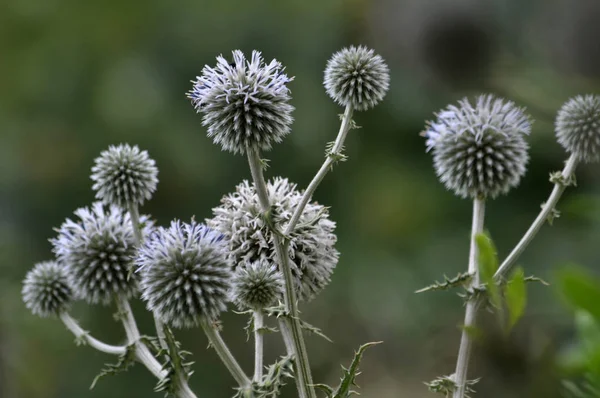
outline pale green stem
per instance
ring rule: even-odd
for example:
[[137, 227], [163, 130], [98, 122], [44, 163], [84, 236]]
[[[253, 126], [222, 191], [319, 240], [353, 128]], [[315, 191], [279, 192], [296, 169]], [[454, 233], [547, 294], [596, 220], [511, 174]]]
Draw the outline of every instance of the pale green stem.
[[244, 390], [248, 391], [251, 386], [251, 381], [246, 375], [223, 340], [217, 329], [207, 320], [201, 321], [201, 325], [211, 345], [215, 350], [221, 360], [239, 385]]
[[[282, 240], [279, 231], [273, 230], [273, 236], [276, 255], [284, 278], [284, 303], [289, 316], [285, 322], [287, 327], [290, 329], [294, 346], [294, 350], [293, 354], [296, 362], [296, 383], [300, 398], [316, 398], [316, 394], [314, 388], [311, 375], [307, 351], [298, 316], [298, 312], [294, 281], [289, 262], [287, 243]], [[263, 167], [258, 151], [250, 147], [246, 147], [250, 169], [262, 209], [264, 214], [268, 215], [271, 206], [269, 200], [267, 186], [263, 174]], [[271, 226], [274, 230], [277, 227]]]
[[[129, 203], [129, 212], [134, 234], [134, 238], [136, 247], [140, 247], [143, 241], [143, 237], [141, 229], [138, 205], [135, 203]], [[158, 339], [161, 347], [164, 349], [169, 349], [165, 339], [164, 326], [159, 318], [154, 312], [153, 316]]]
[[578, 162], [576, 156], [571, 155], [566, 162], [565, 166], [561, 173], [563, 181], [556, 182], [552, 191], [548, 199], [544, 204], [539, 214], [522, 238], [512, 251], [499, 267], [495, 274], [496, 281], [500, 281], [509, 274], [516, 261], [537, 234], [541, 228], [547, 221], [566, 188], [565, 182], [570, 180], [573, 176]]
[[[467, 384], [468, 367], [473, 343], [471, 332], [476, 323], [476, 316], [478, 307], [477, 300], [472, 299], [467, 302], [464, 323], [454, 379], [457, 386], [453, 394], [453, 398], [464, 398]], [[471, 284], [472, 287], [478, 287], [480, 283], [478, 264], [478, 252], [476, 236], [483, 231], [485, 210], [485, 200], [476, 198], [473, 204], [473, 211], [470, 250], [468, 270], [473, 276]]]
[[343, 117], [338, 135], [330, 153], [326, 157], [325, 161], [304, 192], [303, 196], [299, 204], [295, 210], [283, 234], [287, 236], [292, 233], [302, 214], [306, 206], [319, 185], [327, 173], [331, 170], [333, 165], [336, 161], [335, 155], [340, 155], [343, 149], [343, 147], [347, 134], [351, 127], [352, 123], [352, 119], [353, 109], [352, 105], [347, 105]]
[[255, 357], [254, 374], [253, 379], [255, 382], [259, 382], [263, 375], [263, 362], [264, 350], [263, 346], [264, 344], [263, 340], [264, 330], [263, 332], [264, 324], [264, 315], [261, 310], [254, 310], [253, 312], [254, 322], [253, 320], [254, 328], [255, 352]]
[[62, 312], [58, 315], [69, 331], [73, 333], [77, 339], [83, 340], [91, 347], [102, 352], [114, 355], [124, 355], [126, 352], [126, 346], [116, 346], [107, 344], [91, 336], [88, 332], [81, 328], [77, 321], [70, 316], [67, 312]]

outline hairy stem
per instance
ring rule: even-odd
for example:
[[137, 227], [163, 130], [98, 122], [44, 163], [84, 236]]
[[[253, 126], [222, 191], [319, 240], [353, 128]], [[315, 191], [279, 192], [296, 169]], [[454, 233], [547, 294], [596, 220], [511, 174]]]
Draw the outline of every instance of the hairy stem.
[[495, 274], [495, 278], [499, 281], [508, 275], [519, 257], [537, 234], [541, 228], [545, 223], [561, 197], [567, 186], [565, 182], [570, 180], [573, 176], [578, 162], [575, 156], [571, 155], [566, 162], [565, 166], [561, 173], [563, 181], [557, 181], [548, 199], [543, 206], [539, 214], [522, 238], [512, 251], [499, 267]]
[[[316, 394], [314, 389], [306, 347], [299, 320], [294, 280], [289, 262], [288, 249], [287, 242], [283, 241], [281, 233], [278, 231], [276, 226], [271, 225], [277, 259], [280, 265], [280, 269], [284, 277], [284, 303], [289, 316], [285, 323], [291, 334], [294, 347], [294, 354], [296, 365], [296, 383], [300, 398], [316, 398]], [[263, 174], [263, 166], [258, 151], [253, 148], [246, 147], [249, 164], [252, 176], [263, 212], [267, 218], [271, 207], [269, 199], [267, 187]]]
[[[467, 302], [463, 329], [454, 378], [457, 387], [454, 392], [453, 398], [464, 398], [466, 389], [468, 368], [473, 342], [470, 329], [475, 326], [478, 306], [477, 300], [472, 299]], [[478, 260], [478, 252], [476, 236], [483, 231], [485, 210], [485, 203], [483, 199], [474, 199], [469, 261], [468, 270], [473, 276], [471, 286], [477, 287], [480, 283], [479, 277]]]
[[203, 329], [212, 347], [214, 348], [221, 360], [239, 385], [242, 389], [247, 390], [250, 388], [251, 382], [242, 369], [223, 340], [218, 331], [209, 321], [203, 320], [201, 323]]
[[293, 231], [299, 220], [306, 206], [319, 185], [327, 173], [329, 172], [336, 161], [336, 155], [340, 155], [343, 150], [343, 145], [345, 141], [347, 134], [350, 129], [352, 123], [353, 105], [347, 105], [343, 116], [339, 132], [335, 142], [330, 152], [327, 156], [323, 164], [306, 189], [298, 206], [295, 210], [284, 232], [284, 235], [288, 235]]
[[264, 352], [263, 343], [264, 345], [263, 338], [264, 316], [260, 309], [253, 311], [254, 323], [253, 321], [254, 327], [255, 353], [255, 359], [254, 374], [253, 379], [255, 382], [259, 382], [263, 375], [263, 360]]
[[126, 346], [116, 346], [107, 344], [91, 336], [88, 332], [81, 328], [77, 321], [70, 316], [67, 312], [61, 312], [59, 316], [61, 320], [67, 328], [70, 331], [74, 334], [76, 338], [84, 340], [88, 345], [97, 350], [106, 353], [114, 355], [124, 355], [126, 352]]

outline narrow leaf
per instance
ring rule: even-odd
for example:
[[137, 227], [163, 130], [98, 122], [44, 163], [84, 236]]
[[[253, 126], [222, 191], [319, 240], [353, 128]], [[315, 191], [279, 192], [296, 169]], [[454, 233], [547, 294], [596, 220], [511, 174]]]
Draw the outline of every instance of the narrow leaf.
[[524, 313], [527, 299], [525, 284], [525, 277], [523, 269], [519, 267], [515, 271], [505, 287], [505, 294], [506, 304], [509, 314], [507, 333], [511, 331], [514, 326]]
[[502, 308], [502, 302], [499, 288], [494, 278], [494, 275], [498, 268], [498, 259], [495, 247], [490, 237], [486, 234], [481, 233], [476, 235], [476, 243], [478, 247], [479, 254], [478, 258], [479, 262], [480, 281], [486, 284], [490, 300], [493, 306], [500, 311]]
[[359, 373], [358, 371], [359, 365], [365, 350], [370, 347], [382, 343], [381, 341], [379, 342], [372, 342], [361, 345], [355, 353], [352, 363], [348, 369], [342, 367], [344, 370], [344, 375], [339, 386], [334, 393], [333, 398], [347, 398], [356, 393], [351, 390], [352, 386], [356, 386], [355, 379]]

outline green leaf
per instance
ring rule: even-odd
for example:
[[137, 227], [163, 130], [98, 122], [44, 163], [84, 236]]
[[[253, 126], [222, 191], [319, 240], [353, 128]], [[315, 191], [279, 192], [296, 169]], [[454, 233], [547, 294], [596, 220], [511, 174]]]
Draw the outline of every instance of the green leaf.
[[361, 345], [358, 350], [355, 354], [354, 358], [349, 368], [347, 369], [342, 366], [344, 373], [340, 383], [333, 396], [333, 398], [347, 398], [352, 395], [357, 394], [355, 391], [351, 390], [352, 386], [357, 386], [355, 382], [355, 378], [359, 373], [358, 371], [359, 365], [365, 350], [368, 348], [382, 343], [381, 341], [379, 342], [372, 342]]
[[498, 259], [496, 250], [492, 240], [487, 234], [481, 233], [476, 235], [475, 239], [478, 247], [479, 257], [478, 255], [480, 276], [481, 282], [486, 284], [491, 303], [495, 307], [500, 311], [502, 308], [502, 303], [500, 290], [494, 278], [494, 275], [498, 268]]
[[128, 345], [124, 354], [119, 356], [116, 364], [105, 364], [105, 366], [100, 372], [94, 379], [89, 389], [93, 389], [99, 380], [104, 377], [110, 375], [115, 375], [122, 372], [126, 371], [135, 364], [135, 357], [136, 349], [135, 344]]
[[600, 322], [600, 295], [600, 281], [594, 276], [580, 267], [571, 266], [560, 271], [559, 278], [560, 290], [566, 302], [576, 309], [586, 310], [598, 322]]
[[527, 298], [525, 284], [525, 277], [523, 269], [519, 267], [514, 272], [505, 287], [505, 299], [509, 315], [507, 333], [510, 332], [517, 322], [523, 315], [525, 310]]

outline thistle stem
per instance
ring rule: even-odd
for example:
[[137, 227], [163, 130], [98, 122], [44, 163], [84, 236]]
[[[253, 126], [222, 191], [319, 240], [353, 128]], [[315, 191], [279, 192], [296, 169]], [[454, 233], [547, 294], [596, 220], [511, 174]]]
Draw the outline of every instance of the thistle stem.
[[[468, 368], [473, 342], [469, 329], [473, 328], [476, 323], [476, 317], [478, 306], [477, 300], [472, 299], [467, 302], [464, 324], [454, 377], [456, 388], [453, 394], [453, 398], [464, 398], [466, 392]], [[468, 272], [473, 275], [471, 286], [475, 287], [479, 286], [478, 252], [476, 236], [483, 231], [485, 210], [485, 200], [476, 198], [473, 204], [473, 212], [470, 249]]]
[[215, 350], [222, 361], [241, 388], [245, 390], [250, 390], [251, 382], [242, 369], [223, 340], [218, 330], [206, 320], [202, 320], [201, 325], [211, 345]]
[[343, 146], [352, 122], [353, 106], [347, 104], [343, 117], [338, 135], [330, 152], [327, 156], [323, 164], [306, 189], [299, 204], [295, 210], [284, 232], [285, 237], [293, 231], [299, 220], [307, 204], [325, 176], [332, 168], [336, 160], [335, 155], [340, 155], [343, 150]]
[[[306, 347], [299, 320], [294, 280], [289, 263], [288, 249], [288, 245], [281, 237], [281, 232], [274, 230], [273, 232], [274, 243], [277, 259], [284, 277], [284, 302], [286, 311], [289, 315], [283, 323], [290, 333], [294, 344], [294, 351], [290, 354], [294, 354], [296, 365], [296, 383], [300, 398], [316, 398], [316, 394], [314, 389]], [[262, 209], [265, 214], [269, 212], [271, 205], [269, 200], [267, 186], [263, 174], [263, 169], [259, 153], [254, 148], [246, 147], [250, 169]]]
[[530, 227], [516, 246], [499, 267], [494, 276], [499, 281], [508, 275], [519, 257], [531, 242], [545, 223], [561, 197], [567, 186], [564, 182], [572, 178], [578, 162], [575, 156], [571, 155], [566, 162], [565, 166], [561, 173], [562, 181], [557, 181], [548, 199], [543, 206], [539, 214]]
[[260, 381], [263, 375], [263, 361], [264, 351], [263, 344], [264, 346], [263, 336], [264, 318], [264, 314], [259, 310], [253, 311], [254, 323], [255, 356], [255, 361], [253, 381], [258, 382]]
[[95, 349], [102, 352], [113, 355], [124, 355], [126, 352], [126, 346], [116, 346], [107, 344], [93, 337], [79, 325], [77, 321], [70, 316], [67, 312], [60, 312], [59, 317], [69, 331], [73, 333], [77, 339], [82, 339], [90, 346]]

